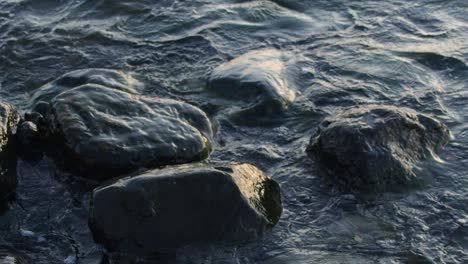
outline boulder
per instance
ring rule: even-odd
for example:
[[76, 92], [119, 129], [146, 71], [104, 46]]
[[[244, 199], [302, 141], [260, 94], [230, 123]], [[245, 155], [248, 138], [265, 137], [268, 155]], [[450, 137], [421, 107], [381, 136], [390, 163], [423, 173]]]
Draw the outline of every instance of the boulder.
[[126, 73], [117, 70], [92, 68], [88, 69], [78, 70], [67, 73], [44, 85], [34, 92], [28, 103], [29, 110], [43, 113], [43, 104], [47, 104], [52, 98], [63, 92], [82, 85], [89, 84], [96, 84], [122, 91], [136, 94], [142, 89], [143, 84]]
[[94, 84], [87, 84], [69, 90], [54, 97], [49, 104], [44, 119], [44, 131], [40, 133], [47, 138], [53, 148], [57, 158], [64, 163], [64, 167], [79, 172], [84, 176], [99, 180], [131, 172], [144, 167], [154, 167], [171, 164], [183, 163], [201, 160], [207, 157], [211, 150], [212, 127], [208, 117], [199, 109], [189, 104], [175, 100], [145, 97]]
[[16, 163], [15, 136], [18, 125], [20, 121], [20, 116], [16, 110], [10, 105], [4, 102], [0, 102], [0, 171], [0, 201], [10, 196], [16, 186]]
[[131, 255], [143, 255], [171, 253], [184, 246], [217, 243], [229, 244], [246, 241], [257, 238], [273, 227], [279, 220], [282, 210], [279, 185], [257, 168], [248, 164], [223, 164], [217, 165], [195, 164], [186, 164], [148, 171], [142, 174], [126, 177], [108, 183], [94, 190], [91, 199], [89, 225], [95, 240], [111, 252], [119, 252]]
[[307, 151], [309, 156], [318, 160], [327, 173], [333, 177], [340, 188], [347, 191], [368, 193], [386, 191], [392, 191], [406, 187], [418, 182], [418, 178], [415, 172], [416, 163], [421, 160], [433, 157], [435, 151], [442, 147], [449, 141], [450, 133], [446, 126], [434, 118], [407, 108], [399, 108], [391, 106], [383, 106], [371, 105], [354, 108], [353, 107], [323, 121], [311, 139]]
[[242, 119], [261, 119], [265, 116], [272, 116], [283, 112], [295, 100], [295, 92], [288, 86], [287, 75], [287, 57], [283, 52], [273, 49], [266, 49], [268, 50], [252, 51], [215, 68], [211, 74], [208, 81], [208, 90], [224, 98], [241, 102], [239, 111], [235, 112], [233, 116]]

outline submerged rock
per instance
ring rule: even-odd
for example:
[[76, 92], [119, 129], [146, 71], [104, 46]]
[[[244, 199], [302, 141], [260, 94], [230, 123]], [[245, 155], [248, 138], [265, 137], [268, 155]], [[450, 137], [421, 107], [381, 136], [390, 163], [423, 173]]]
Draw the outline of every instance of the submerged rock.
[[46, 104], [54, 97], [61, 93], [76, 87], [88, 84], [96, 84], [105, 86], [111, 88], [130, 93], [137, 93], [144, 85], [126, 73], [117, 70], [93, 68], [91, 69], [86, 69], [73, 71], [65, 74], [39, 88], [32, 96], [29, 102], [29, 106], [30, 110], [43, 113], [44, 104]]
[[95, 241], [105, 246], [108, 250], [122, 252], [132, 255], [143, 255], [172, 252], [179, 248], [190, 244], [221, 243], [234, 243], [258, 238], [278, 222], [282, 209], [279, 185], [254, 166], [246, 164], [223, 164], [218, 166], [198, 164], [176, 166], [146, 172], [137, 176], [121, 178], [94, 190], [91, 199], [90, 218], [89, 222]]
[[15, 139], [14, 139], [18, 125], [20, 121], [20, 117], [17, 111], [10, 105], [0, 101], [0, 200], [7, 198], [13, 191], [16, 186], [16, 160]]
[[131, 94], [102, 86], [88, 84], [63, 92], [51, 100], [45, 118], [45, 135], [52, 143], [48, 144], [59, 149], [57, 157], [65, 162], [65, 167], [81, 172], [83, 176], [99, 179], [104, 179], [130, 172], [143, 167], [152, 167], [196, 161], [206, 158], [210, 154], [212, 131], [211, 124], [207, 116], [199, 109], [186, 103], [169, 99], [153, 98]]
[[241, 119], [263, 118], [266, 115], [274, 115], [282, 112], [295, 100], [295, 92], [288, 85], [286, 74], [287, 67], [284, 54], [280, 51], [272, 49], [254, 51], [243, 55], [214, 69], [208, 81], [208, 89], [212, 92], [229, 99], [245, 102], [241, 110], [234, 114]]
[[449, 129], [440, 122], [433, 118], [406, 108], [398, 108], [390, 106], [380, 106], [372, 105], [349, 109], [323, 121], [311, 139], [307, 151], [309, 156], [319, 160], [337, 182], [338, 186], [347, 191], [373, 192], [386, 191], [392, 191], [418, 181], [414, 170], [416, 163], [420, 160], [433, 157], [433, 152], [446, 144], [450, 137]]

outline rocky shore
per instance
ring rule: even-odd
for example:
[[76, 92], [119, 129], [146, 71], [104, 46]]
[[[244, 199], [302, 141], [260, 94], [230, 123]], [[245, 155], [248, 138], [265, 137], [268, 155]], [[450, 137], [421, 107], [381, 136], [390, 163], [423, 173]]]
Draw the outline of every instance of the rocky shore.
[[[208, 157], [217, 144], [212, 117], [196, 106], [177, 100], [144, 96], [140, 94], [143, 84], [127, 74], [119, 71], [102, 69], [88, 69], [68, 73], [39, 88], [32, 96], [23, 117], [10, 104], [0, 103], [1, 130], [0, 155], [0, 200], [10, 199], [16, 186], [15, 166], [18, 153], [28, 158], [37, 154], [50, 156], [65, 170], [76, 176], [94, 180], [97, 185], [91, 196], [89, 215], [89, 225], [95, 241], [104, 247], [107, 253], [116, 252], [131, 256], [142, 256], [173, 252], [188, 245], [244, 243], [261, 237], [275, 226], [282, 213], [281, 191], [278, 184], [253, 164], [211, 162]], [[416, 167], [421, 160], [435, 158], [436, 154], [450, 139], [450, 132], [446, 126], [435, 118], [408, 108], [372, 104], [353, 106], [324, 117], [310, 139], [310, 144], [303, 150], [320, 166], [322, 175], [330, 179], [342, 192], [360, 194], [394, 192], [411, 187], [419, 178]], [[289, 83], [284, 73], [288, 63], [287, 55], [277, 50], [262, 50], [248, 53], [215, 68], [207, 80], [207, 92], [231, 102], [233, 107], [226, 110], [230, 119], [238, 126], [258, 124], [288, 110], [289, 106], [294, 104], [296, 91]]]

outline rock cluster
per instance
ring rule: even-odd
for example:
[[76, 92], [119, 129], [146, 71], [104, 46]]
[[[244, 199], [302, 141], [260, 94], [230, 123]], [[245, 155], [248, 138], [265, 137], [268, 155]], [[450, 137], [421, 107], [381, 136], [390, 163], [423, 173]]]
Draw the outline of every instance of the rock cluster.
[[[213, 243], [234, 243], [251, 240], [260, 237], [278, 222], [282, 212], [281, 192], [278, 184], [253, 165], [232, 162], [216, 164], [199, 163], [210, 155], [214, 144], [212, 124], [207, 114], [197, 107], [181, 101], [144, 96], [139, 93], [144, 85], [123, 72], [104, 69], [88, 69], [68, 73], [39, 88], [32, 96], [23, 120], [13, 106], [0, 102], [0, 201], [12, 194], [16, 185], [16, 152], [36, 151], [39, 146], [65, 168], [77, 175], [99, 181], [107, 180], [92, 192], [89, 216], [89, 226], [96, 242], [102, 244], [108, 251], [133, 256], [140, 256], [172, 252], [187, 245]], [[435, 152], [449, 141], [450, 133], [447, 127], [433, 117], [405, 108], [381, 105], [363, 105], [349, 108], [323, 120], [310, 140], [306, 153], [319, 163], [325, 175], [329, 175], [342, 190], [361, 193], [371, 193], [397, 190], [418, 180], [416, 169], [419, 161], [433, 157]], [[209, 92], [232, 103], [234, 111], [228, 112], [231, 120], [257, 124], [284, 112], [295, 101], [296, 92], [287, 84], [287, 55], [281, 51], [269, 49], [245, 54], [214, 69], [209, 78], [207, 86]]]
[[194, 106], [181, 101], [144, 96], [139, 94], [141, 84], [128, 75], [118, 71], [102, 69], [88, 69], [66, 74], [38, 89], [33, 95], [28, 106], [29, 111], [19, 126], [18, 143], [26, 151], [28, 146], [41, 142], [44, 150], [66, 169], [77, 175], [95, 180], [110, 180], [94, 190], [92, 195], [89, 221], [95, 240], [105, 246], [107, 250], [134, 256], [173, 251], [190, 244], [220, 242], [232, 243], [257, 238], [273, 227], [278, 221], [282, 211], [279, 185], [254, 166], [246, 164], [229, 164], [207, 165], [191, 163], [208, 158], [212, 148], [213, 132], [210, 119], [203, 111]]
[[[435, 152], [448, 142], [450, 135], [448, 128], [434, 118], [407, 108], [397, 108], [392, 106], [364, 104], [363, 105], [349, 108], [342, 113], [325, 118], [310, 140], [307, 150], [308, 155], [319, 163], [323, 173], [332, 177], [340, 188], [345, 191], [365, 193], [397, 190], [402, 187], [407, 187], [419, 180], [415, 169], [419, 161], [432, 157]], [[287, 73], [288, 61], [286, 53], [273, 49], [250, 52], [221, 65], [214, 69], [209, 77], [207, 87], [209, 91], [223, 98], [233, 101], [235, 111], [230, 113], [230, 119], [236, 121], [240, 120], [245, 124], [260, 124], [265, 119], [271, 119], [285, 111], [295, 100], [295, 92], [288, 84]], [[344, 98], [321, 98], [337, 107], [342, 107]], [[347, 92], [339, 90], [336, 94]], [[313, 101], [320, 107], [319, 101]]]

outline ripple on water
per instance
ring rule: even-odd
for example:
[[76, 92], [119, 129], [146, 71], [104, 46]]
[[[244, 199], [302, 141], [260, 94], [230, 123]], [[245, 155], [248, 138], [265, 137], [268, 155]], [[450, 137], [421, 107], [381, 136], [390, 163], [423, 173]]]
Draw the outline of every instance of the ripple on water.
[[[295, 101], [279, 122], [265, 128], [238, 126], [222, 116], [211, 115], [218, 131], [211, 161], [248, 161], [263, 169], [282, 185], [285, 208], [283, 217], [272, 233], [257, 242], [230, 248], [188, 249], [166, 263], [464, 263], [468, 258], [467, 223], [468, 149], [467, 40], [468, 24], [465, 1], [399, 1], [349, 1], [337, 0], [303, 1], [290, 0], [254, 1], [220, 0], [160, 0], [115, 1], [107, 0], [42, 1], [25, 0], [21, 1], [0, 1], [0, 86], [0, 98], [24, 109], [31, 93], [44, 84], [70, 71], [89, 68], [104, 68], [130, 72], [146, 86], [142, 93], [187, 101], [213, 114], [219, 110], [215, 103], [231, 106], [228, 101], [213, 101], [205, 90], [207, 77], [215, 67], [250, 51], [271, 48], [287, 52], [294, 58], [293, 66], [287, 75], [297, 92]], [[317, 165], [306, 157], [304, 150], [313, 130], [322, 119], [345, 107], [367, 104], [387, 104], [407, 107], [434, 115], [449, 126], [454, 138], [440, 154], [440, 163], [419, 164], [427, 185], [410, 192], [395, 194], [383, 194], [372, 201], [363, 201], [337, 191], [334, 186], [317, 175]], [[62, 263], [76, 258], [76, 263], [91, 263], [100, 259], [101, 251], [93, 242], [87, 227], [87, 207], [92, 183], [70, 177], [58, 169], [51, 160], [45, 158], [35, 163], [20, 161], [18, 167], [19, 179], [16, 200], [0, 218], [0, 248], [16, 249], [11, 254], [26, 255], [38, 263]], [[35, 236], [22, 236], [20, 230], [32, 231]]]

